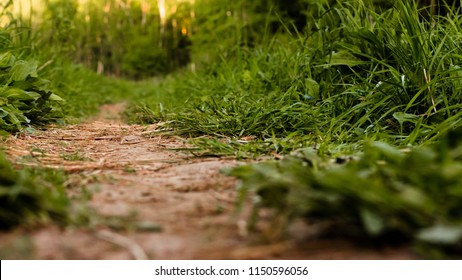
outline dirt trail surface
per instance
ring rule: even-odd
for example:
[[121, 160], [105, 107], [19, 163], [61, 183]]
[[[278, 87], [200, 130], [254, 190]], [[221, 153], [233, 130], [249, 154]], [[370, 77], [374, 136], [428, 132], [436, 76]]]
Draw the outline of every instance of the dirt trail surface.
[[[124, 104], [102, 106], [100, 116], [81, 124], [51, 129], [31, 134], [22, 134], [9, 138], [5, 144], [6, 153], [17, 166], [37, 165], [63, 169], [70, 173], [70, 179], [92, 191], [90, 204], [99, 217], [107, 217], [89, 229], [73, 228], [65, 229], [49, 226], [31, 231], [22, 229], [0, 234], [1, 259], [21, 258], [50, 259], [297, 259], [404, 259], [413, 257], [406, 248], [364, 248], [346, 241], [316, 239], [312, 233], [313, 229], [301, 223], [295, 223], [286, 240], [268, 243], [263, 243], [257, 238], [249, 236], [245, 230], [246, 220], [245, 215], [233, 217], [236, 180], [220, 173], [220, 169], [241, 164], [234, 159], [212, 158], [199, 158], [181, 150], [188, 146], [185, 139], [156, 135], [159, 125], [143, 126], [123, 124], [118, 116]], [[80, 190], [70, 187], [70, 195]]]

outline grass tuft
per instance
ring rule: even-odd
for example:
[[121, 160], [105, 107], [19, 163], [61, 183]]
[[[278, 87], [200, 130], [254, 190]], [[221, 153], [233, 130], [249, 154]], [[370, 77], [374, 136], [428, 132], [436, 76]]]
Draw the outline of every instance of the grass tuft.
[[69, 201], [63, 187], [64, 181], [64, 177], [62, 173], [54, 170], [32, 169], [25, 169], [21, 171], [15, 171], [5, 159], [4, 155], [0, 153], [0, 230], [7, 230], [19, 225], [26, 226], [35, 226], [52, 221], [60, 225], [66, 225], [69, 221], [68, 211], [69, 209]]

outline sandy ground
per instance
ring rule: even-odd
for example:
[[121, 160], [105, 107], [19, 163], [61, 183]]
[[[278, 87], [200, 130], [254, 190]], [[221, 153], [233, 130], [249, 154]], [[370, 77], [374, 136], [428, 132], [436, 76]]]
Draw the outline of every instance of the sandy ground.
[[25, 165], [38, 165], [67, 170], [73, 182], [69, 182], [70, 195], [78, 193], [82, 185], [93, 193], [90, 204], [99, 217], [107, 217], [90, 228], [70, 228], [64, 229], [48, 226], [33, 230], [17, 229], [13, 231], [0, 233], [0, 259], [7, 259], [409, 259], [414, 257], [408, 248], [370, 248], [339, 239], [332, 240], [318, 238], [316, 229], [301, 222], [295, 222], [286, 237], [270, 242], [247, 232], [245, 212], [235, 216], [235, 180], [220, 173], [220, 169], [243, 164], [231, 158], [198, 158], [183, 149], [188, 147], [185, 139], [163, 136], [159, 133], [159, 125], [141, 126], [123, 124], [117, 114], [123, 109], [123, 104], [102, 106], [100, 115], [82, 124], [62, 127], [55, 127], [32, 134], [20, 134], [9, 138], [4, 145], [8, 156], [20, 168]]

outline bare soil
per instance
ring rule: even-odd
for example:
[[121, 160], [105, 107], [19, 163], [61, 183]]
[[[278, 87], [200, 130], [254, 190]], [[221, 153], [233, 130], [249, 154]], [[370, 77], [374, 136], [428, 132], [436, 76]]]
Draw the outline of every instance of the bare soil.
[[0, 233], [0, 258], [5, 259], [409, 259], [414, 257], [408, 248], [398, 247], [389, 247], [372, 248], [340, 239], [322, 239], [318, 237], [316, 227], [299, 222], [294, 223], [285, 238], [269, 241], [259, 235], [249, 234], [246, 230], [246, 214], [235, 215], [236, 180], [220, 173], [221, 169], [243, 164], [232, 158], [196, 157], [183, 150], [188, 147], [186, 139], [164, 136], [158, 133], [159, 125], [144, 126], [123, 124], [118, 116], [124, 104], [103, 105], [100, 115], [82, 124], [52, 128], [31, 134], [20, 134], [9, 138], [5, 144], [6, 153], [19, 168], [26, 165], [36, 165], [62, 169], [70, 173], [69, 195], [77, 195], [82, 189], [73, 186], [83, 185], [93, 193], [89, 204], [98, 216], [108, 218], [89, 228], [60, 228], [51, 225], [32, 230], [21, 229]]

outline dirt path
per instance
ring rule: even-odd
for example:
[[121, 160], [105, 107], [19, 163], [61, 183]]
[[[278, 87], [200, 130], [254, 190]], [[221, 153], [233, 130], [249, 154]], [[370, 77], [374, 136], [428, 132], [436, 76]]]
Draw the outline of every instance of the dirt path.
[[[102, 106], [100, 116], [82, 124], [51, 129], [29, 135], [22, 134], [8, 139], [5, 145], [6, 151], [12, 161], [19, 165], [40, 165], [55, 168], [61, 168], [72, 174], [70, 178], [78, 184], [83, 184], [93, 191], [90, 204], [102, 219], [90, 229], [61, 229], [51, 226], [32, 231], [18, 230], [0, 234], [0, 255], [1, 259], [22, 258], [53, 259], [273, 259], [404, 259], [413, 257], [406, 248], [392, 248], [368, 249], [340, 240], [318, 240], [310, 233], [311, 229], [301, 223], [295, 223], [287, 240], [264, 244], [249, 236], [245, 230], [246, 217], [233, 217], [235, 193], [235, 179], [220, 174], [220, 169], [241, 164], [233, 159], [213, 158], [199, 158], [177, 150], [185, 147], [186, 143], [184, 139], [156, 135], [158, 125], [142, 126], [123, 124], [117, 114], [123, 109], [123, 104]], [[71, 188], [70, 193], [79, 192], [78, 188]]]

